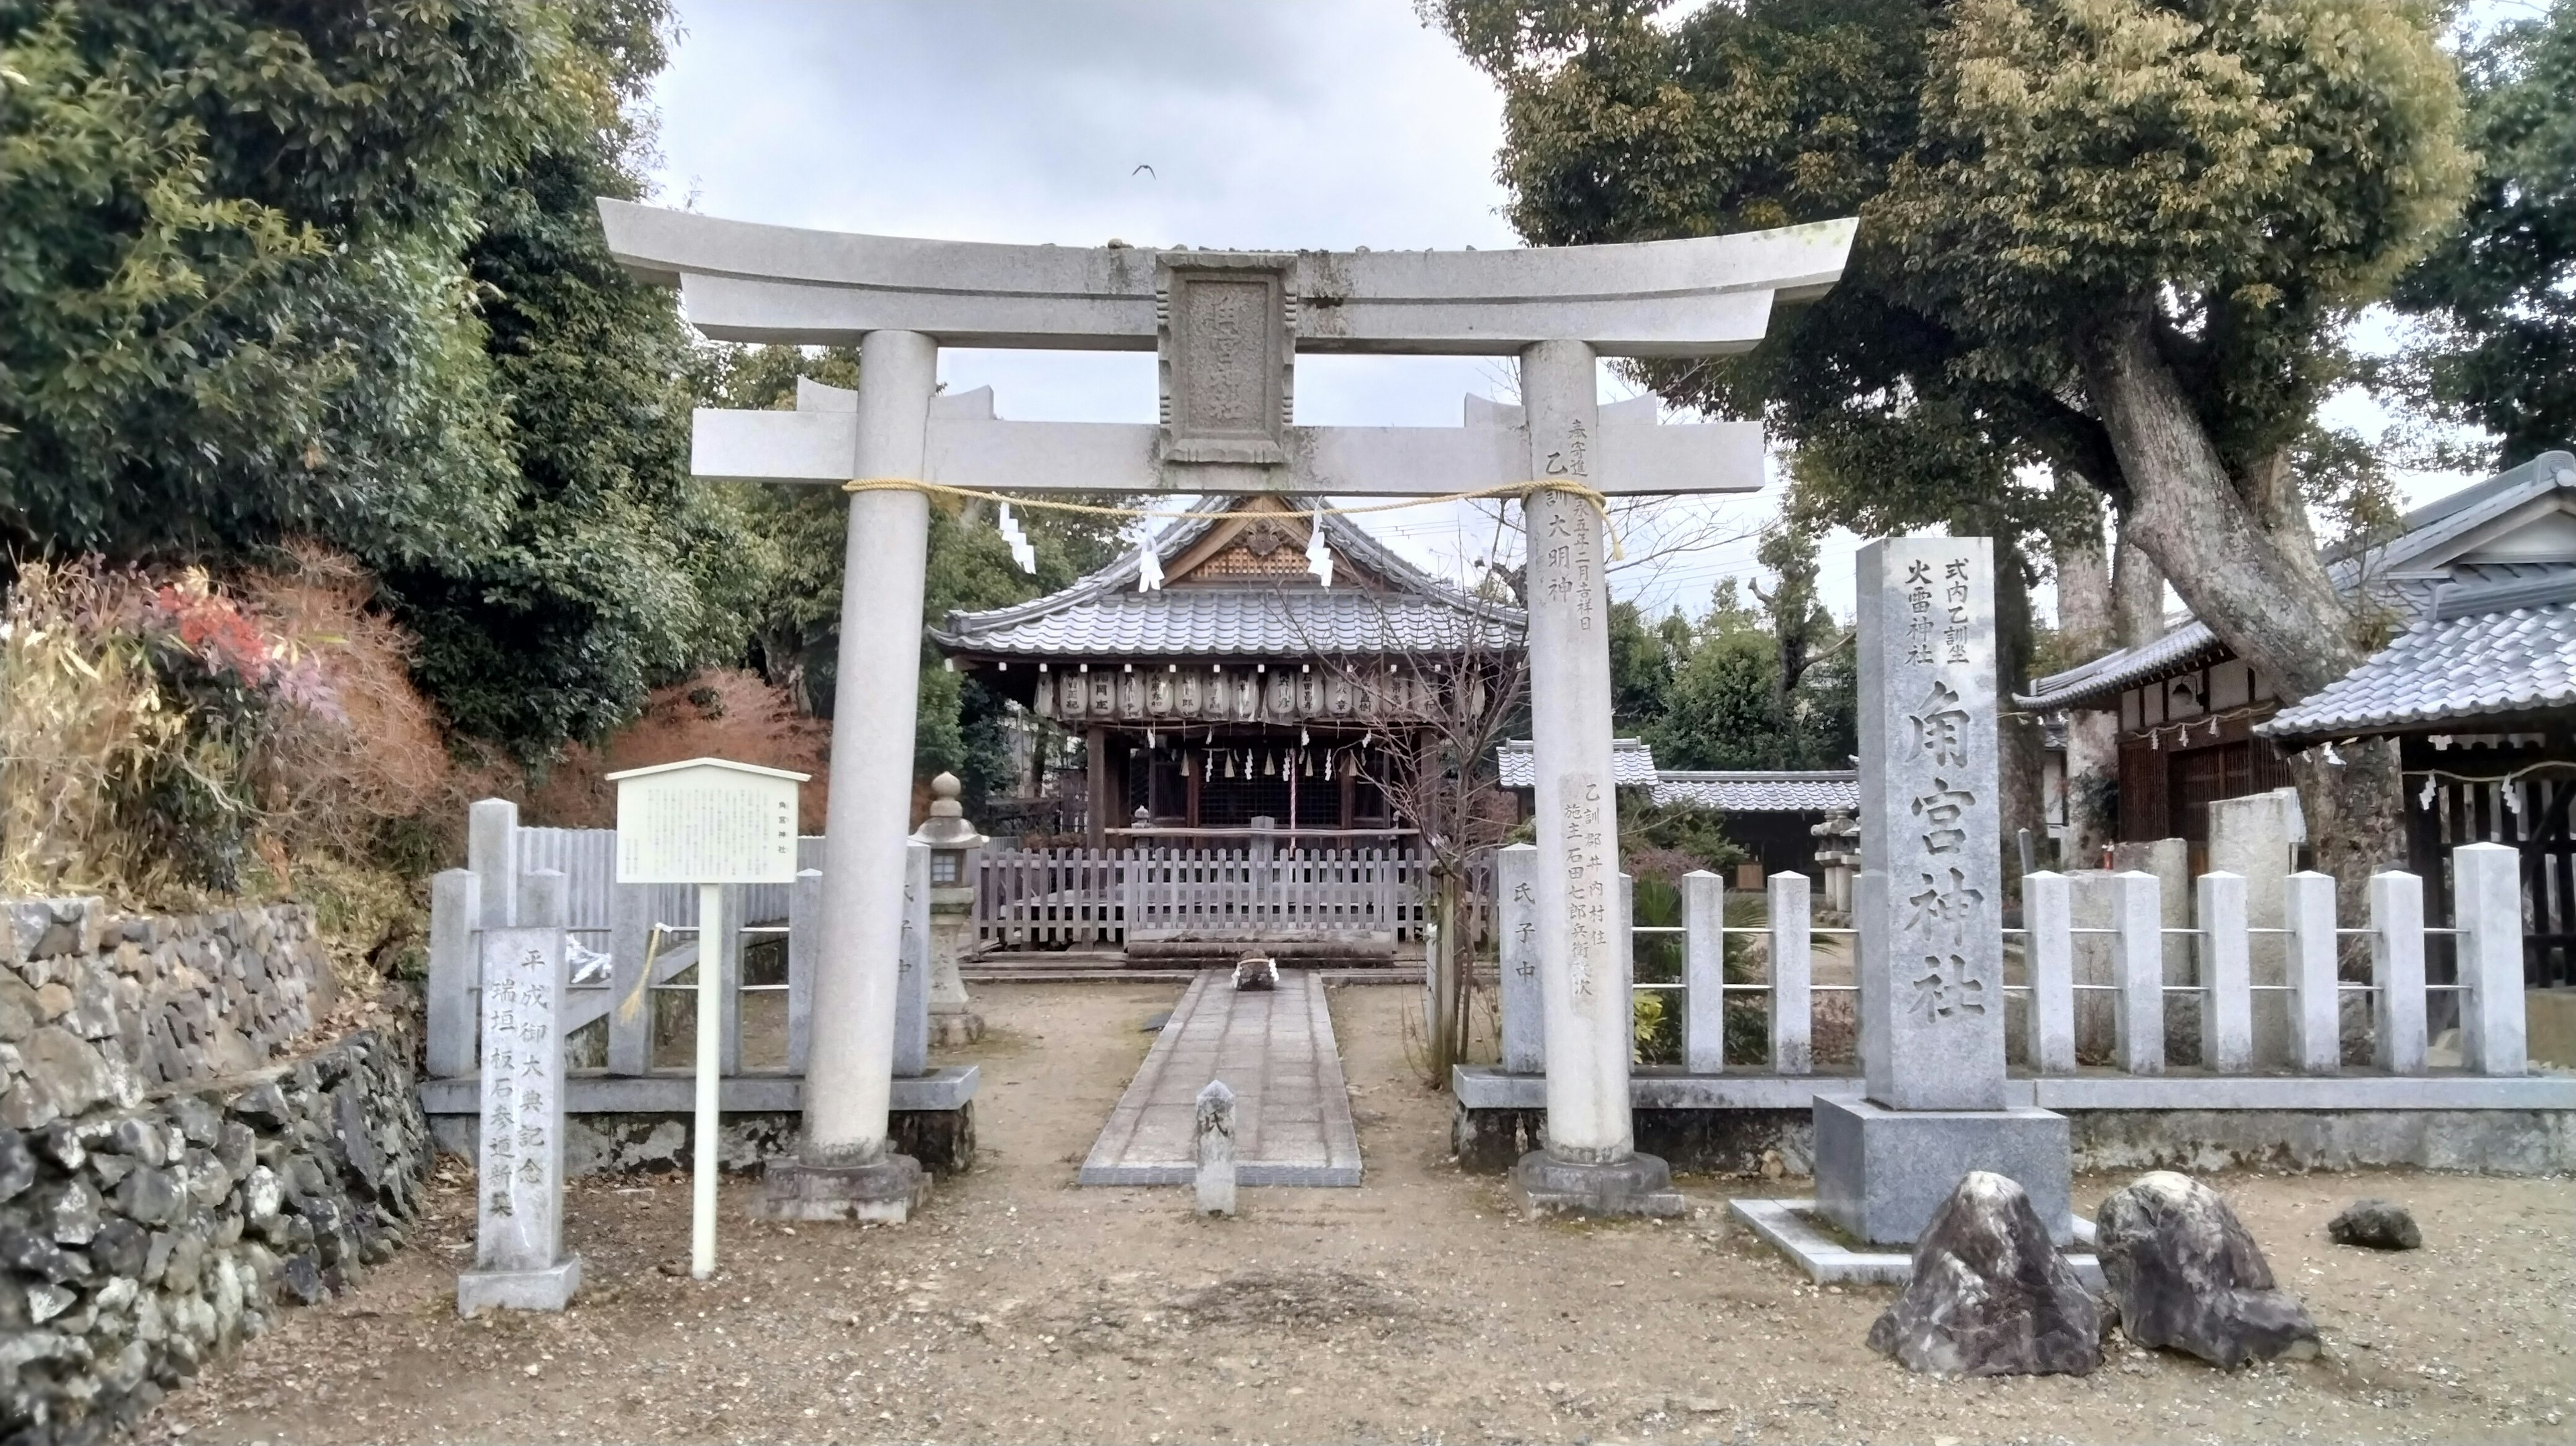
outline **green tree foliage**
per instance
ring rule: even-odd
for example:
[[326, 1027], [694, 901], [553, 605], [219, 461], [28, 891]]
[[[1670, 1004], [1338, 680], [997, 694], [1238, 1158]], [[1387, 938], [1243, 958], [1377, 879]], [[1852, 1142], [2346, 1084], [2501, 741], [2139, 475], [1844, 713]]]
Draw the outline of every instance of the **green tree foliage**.
[[605, 255], [592, 197], [638, 195], [642, 135], [630, 109], [662, 62], [663, 0], [488, 0], [293, 7], [243, 0], [103, 6], [0, 3], [0, 407], [0, 522], [20, 552], [234, 562], [298, 532], [346, 546], [382, 578], [385, 600], [420, 639], [415, 674], [463, 732], [499, 741], [530, 760], [622, 721], [652, 684], [737, 651], [760, 549], [722, 495], [687, 479], [686, 341], [669, 294], [628, 281]]
[[2297, 695], [2322, 685], [2359, 656], [2340, 629], [2286, 465], [2320, 395], [2348, 375], [2339, 328], [2435, 236], [2466, 178], [2453, 70], [2433, 42], [2431, 9], [2401, 0], [1962, 0], [1757, 0], [1702, 7], [1668, 27], [1643, 0], [1445, 0], [1435, 13], [1507, 90], [1503, 165], [1516, 226], [1534, 241], [1652, 240], [1861, 215], [1860, 240], [1843, 283], [1745, 358], [1644, 369], [1665, 396], [1733, 415], [1763, 415], [1800, 449], [1800, 479], [1834, 522], [1938, 520], [2011, 540], [2061, 524], [2049, 489], [2022, 485], [2021, 469], [2045, 464], [2109, 493], [2198, 614]]
[[[2321, 398], [2355, 374], [2341, 334], [2449, 224], [2469, 176], [2456, 68], [2435, 42], [2440, 9], [2428, 0], [1755, 0], [1703, 6], [1670, 23], [1649, 0], [1424, 0], [1428, 9], [1506, 91], [1502, 171], [1516, 228], [1533, 241], [1580, 244], [1704, 235], [1859, 215], [1860, 235], [1842, 282], [1742, 358], [1639, 368], [1667, 399], [1766, 421], [1797, 448], [1801, 497], [1825, 519], [1876, 532], [1929, 522], [1997, 537], [2006, 682], [2030, 637], [2021, 596], [2042, 536], [2077, 526], [2076, 479], [2100, 490], [2195, 614], [2295, 701], [2348, 672], [2370, 643], [2324, 575], [2293, 458]], [[2374, 747], [2302, 782], [2324, 866], [2352, 885], [2400, 848], [2394, 750]], [[2026, 484], [2040, 468], [2064, 487]]]
[[2539, 18], [2515, 18], [2467, 49], [2463, 58], [2470, 99], [2470, 140], [2481, 157], [2464, 224], [2399, 279], [2392, 301], [2399, 310], [2421, 318], [2426, 332], [2394, 371], [2395, 391], [2441, 419], [2479, 427], [2496, 438], [2493, 451], [2473, 460], [2502, 469], [2576, 440], [2576, 101], [2576, 0], [2555, 0]]
[[1832, 640], [1808, 655], [1795, 681], [1783, 681], [1783, 631], [1815, 643], [1821, 637], [1810, 615], [1783, 616], [1772, 609], [1781, 594], [1747, 603], [1734, 578], [1718, 583], [1709, 609], [1688, 627], [1688, 645], [1677, 657], [1662, 716], [1642, 729], [1661, 766], [1686, 769], [1843, 768], [1856, 745], [1855, 694], [1840, 633], [1824, 622]]

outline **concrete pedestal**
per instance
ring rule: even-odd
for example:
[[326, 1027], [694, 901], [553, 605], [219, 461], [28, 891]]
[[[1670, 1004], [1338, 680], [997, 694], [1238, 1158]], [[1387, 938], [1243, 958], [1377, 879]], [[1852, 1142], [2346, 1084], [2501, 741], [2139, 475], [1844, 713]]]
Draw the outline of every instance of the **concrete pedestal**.
[[903, 1223], [928, 1200], [931, 1182], [912, 1156], [891, 1153], [869, 1163], [823, 1167], [796, 1161], [773, 1161], [766, 1167], [763, 1188], [752, 1209], [756, 1218], [773, 1221], [838, 1221]]
[[1814, 1102], [1816, 1210], [1855, 1239], [1872, 1244], [1912, 1244], [1965, 1174], [1976, 1169], [2002, 1174], [2020, 1184], [2059, 1246], [2073, 1239], [2070, 1126], [2066, 1116], [2028, 1106], [1992, 1111], [1898, 1111], [1859, 1097], [1817, 1097]]
[[1538, 1149], [1522, 1156], [1513, 1172], [1513, 1186], [1529, 1216], [1566, 1215], [1593, 1217], [1681, 1216], [1686, 1210], [1685, 1198], [1671, 1186], [1669, 1166], [1657, 1155], [1633, 1154], [1612, 1163], [1592, 1163], [1567, 1160]]
[[469, 1270], [458, 1274], [457, 1305], [460, 1316], [470, 1318], [487, 1308], [560, 1312], [567, 1308], [581, 1284], [582, 1264], [579, 1255], [571, 1255], [551, 1267], [528, 1270]]

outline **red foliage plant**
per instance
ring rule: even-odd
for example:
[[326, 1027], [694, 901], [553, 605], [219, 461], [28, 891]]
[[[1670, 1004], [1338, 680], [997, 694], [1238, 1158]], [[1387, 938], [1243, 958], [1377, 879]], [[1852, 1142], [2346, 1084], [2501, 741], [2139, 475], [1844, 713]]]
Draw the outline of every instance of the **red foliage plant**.
[[709, 670], [653, 692], [638, 717], [595, 748], [575, 746], [529, 794], [527, 822], [562, 827], [615, 827], [615, 789], [604, 778], [610, 772], [700, 757], [716, 757], [812, 774], [800, 791], [800, 828], [809, 835], [822, 833], [828, 793], [829, 723], [796, 711], [788, 694], [748, 670]]

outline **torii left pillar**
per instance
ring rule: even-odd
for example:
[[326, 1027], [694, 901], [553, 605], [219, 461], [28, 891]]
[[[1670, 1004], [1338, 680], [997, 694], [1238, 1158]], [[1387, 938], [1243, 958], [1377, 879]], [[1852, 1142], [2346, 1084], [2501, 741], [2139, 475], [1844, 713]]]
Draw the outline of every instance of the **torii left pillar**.
[[[892, 1050], [918, 692], [919, 619], [925, 585], [928, 502], [919, 490], [856, 491], [849, 498], [830, 765], [826, 866], [811, 1016], [841, 1037], [814, 1041], [804, 1082], [802, 1130], [795, 1158], [770, 1162], [755, 1213], [766, 1219], [903, 1222], [927, 1197], [929, 1181], [916, 1160], [893, 1149], [890, 1137]], [[877, 330], [862, 337], [853, 477], [923, 478], [929, 409], [936, 386], [937, 344], [917, 331]]]

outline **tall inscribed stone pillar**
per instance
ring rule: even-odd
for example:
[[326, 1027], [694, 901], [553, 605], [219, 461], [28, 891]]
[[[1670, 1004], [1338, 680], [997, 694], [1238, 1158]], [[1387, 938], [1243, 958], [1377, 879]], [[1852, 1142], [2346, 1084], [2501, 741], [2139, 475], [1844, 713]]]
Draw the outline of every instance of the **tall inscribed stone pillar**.
[[2071, 1236], [2070, 1136], [2064, 1117], [2033, 1108], [2008, 1108], [2005, 1066], [2002, 843], [1998, 810], [1997, 690], [1992, 548], [1988, 538], [1881, 539], [1855, 558], [1862, 860], [1855, 905], [1863, 1095], [1815, 1101], [1817, 1208], [1849, 1233], [1871, 1243], [1912, 1243], [1965, 1173], [1983, 1168], [2018, 1180], [2060, 1244]]

